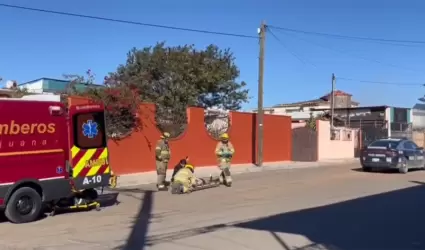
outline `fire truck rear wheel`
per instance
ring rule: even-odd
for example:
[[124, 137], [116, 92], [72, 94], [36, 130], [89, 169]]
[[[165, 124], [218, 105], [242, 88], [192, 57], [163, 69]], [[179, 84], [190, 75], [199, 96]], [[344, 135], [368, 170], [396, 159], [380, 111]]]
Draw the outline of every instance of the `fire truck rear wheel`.
[[6, 217], [13, 223], [25, 223], [34, 221], [38, 219], [42, 211], [42, 200], [38, 192], [32, 188], [28, 187], [21, 187], [13, 192], [8, 201], [6, 206], [5, 213]]

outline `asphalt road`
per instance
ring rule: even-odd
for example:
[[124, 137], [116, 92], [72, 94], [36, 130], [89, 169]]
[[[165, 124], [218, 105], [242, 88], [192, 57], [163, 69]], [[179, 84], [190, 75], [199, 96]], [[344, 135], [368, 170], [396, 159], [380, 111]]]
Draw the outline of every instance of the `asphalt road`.
[[[271, 171], [236, 175], [233, 187], [209, 189], [188, 195], [172, 196], [166, 192], [151, 192], [152, 187], [146, 186], [120, 190], [118, 195], [119, 205], [110, 206], [99, 212], [95, 211], [63, 214], [45, 218], [37, 222], [23, 225], [16, 225], [6, 222], [0, 223], [0, 249], [67, 249], [91, 250], [120, 249], [183, 250], [198, 249], [213, 250], [218, 249], [241, 250], [338, 249], [398, 249], [402, 250], [417, 249], [425, 249], [425, 171], [417, 171], [406, 174], [390, 173], [365, 173], [355, 170], [359, 165], [342, 165], [327, 167]], [[114, 193], [103, 197], [106, 203], [113, 201]]]

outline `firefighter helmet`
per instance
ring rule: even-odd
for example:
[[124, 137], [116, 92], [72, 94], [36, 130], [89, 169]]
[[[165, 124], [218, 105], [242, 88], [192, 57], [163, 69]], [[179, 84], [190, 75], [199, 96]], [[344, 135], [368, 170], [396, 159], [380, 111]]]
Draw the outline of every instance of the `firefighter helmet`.
[[227, 133], [223, 133], [222, 135], [221, 133], [220, 139], [223, 140], [228, 140], [229, 139], [229, 135]]
[[185, 167], [191, 169], [193, 171], [194, 170], [194, 166], [190, 164], [186, 164]]

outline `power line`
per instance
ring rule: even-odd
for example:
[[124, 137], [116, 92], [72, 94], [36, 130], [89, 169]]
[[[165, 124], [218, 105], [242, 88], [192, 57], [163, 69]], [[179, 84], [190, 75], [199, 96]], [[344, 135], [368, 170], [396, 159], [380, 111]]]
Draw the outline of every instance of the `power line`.
[[6, 4], [0, 4], [0, 7], [11, 8], [43, 13], [54, 14], [65, 16], [84, 18], [88, 19], [106, 21], [127, 24], [134, 25], [151, 27], [183, 31], [200, 33], [234, 37], [245, 38], [258, 39], [258, 36], [253, 36], [241, 34], [233, 33], [218, 32], [214, 31], [187, 28], [172, 26], [170, 26], [155, 24], [138, 22], [126, 20], [117, 19], [95, 16], [78, 14], [74, 13], [56, 11], [44, 9], [33, 8]]
[[[344, 50], [341, 50], [337, 49], [317, 43], [313, 42], [309, 40], [305, 39], [292, 35], [289, 37], [293, 38], [304, 41], [304, 42], [308, 43], [333, 51], [341, 54], [345, 54], [354, 58], [357, 58], [365, 61], [369, 61], [372, 62], [391, 67], [401, 69], [410, 71], [423, 73], [423, 71], [418, 70], [401, 66], [389, 63], [384, 62], [374, 59], [372, 59], [356, 55], [354, 55], [351, 53]], [[283, 32], [282, 32], [282, 33], [286, 34]]]
[[337, 77], [338, 80], [352, 81], [366, 83], [382, 84], [387, 85], [407, 86], [425, 86], [425, 84], [423, 83], [414, 83], [396, 82], [376, 81], [366, 80], [362, 80], [349, 78], [343, 77]]
[[[366, 41], [383, 42], [387, 44], [390, 45], [404, 45], [401, 43], [412, 44], [418, 44], [425, 45], [425, 41], [415, 40], [406, 40], [388, 39], [380, 38], [362, 37], [350, 36], [334, 34], [317, 32], [306, 31], [304, 30], [293, 29], [282, 27], [275, 26], [271, 25], [268, 25], [269, 28], [272, 28], [289, 32], [306, 34], [309, 35], [315, 35], [320, 36], [337, 38], [344, 39], [359, 40]], [[398, 43], [396, 44], [388, 44], [389, 43]]]
[[317, 68], [318, 67], [314, 64], [306, 60], [305, 60], [294, 51], [290, 50], [288, 46], [280, 39], [275, 35], [271, 29], [267, 29], [267, 30], [282, 46], [290, 53], [302, 63], [305, 64], [310, 64], [315, 67]]

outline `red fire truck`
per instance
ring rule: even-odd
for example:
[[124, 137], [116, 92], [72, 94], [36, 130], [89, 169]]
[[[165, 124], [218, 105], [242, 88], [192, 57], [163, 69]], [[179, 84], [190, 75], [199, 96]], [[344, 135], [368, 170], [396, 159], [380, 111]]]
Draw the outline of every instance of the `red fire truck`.
[[0, 201], [0, 206], [9, 220], [15, 223], [23, 223], [37, 220], [47, 204], [53, 209], [57, 207], [64, 207], [74, 208], [94, 206], [98, 207], [96, 188], [108, 186], [111, 173], [108, 157], [107, 141], [105, 130], [104, 107], [99, 104], [91, 104], [66, 107], [62, 104], [57, 96], [41, 95], [30, 95], [19, 99], [11, 98], [0, 99]]

